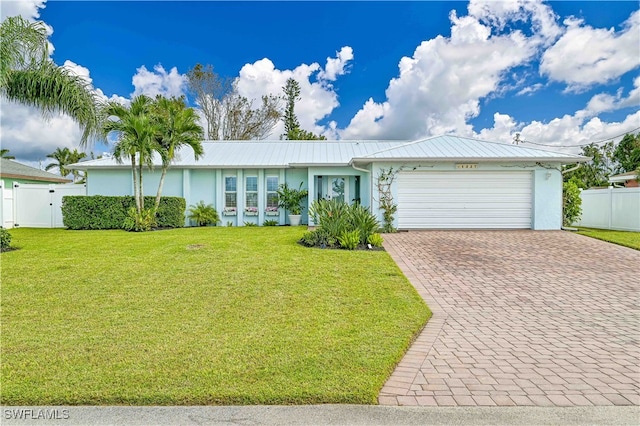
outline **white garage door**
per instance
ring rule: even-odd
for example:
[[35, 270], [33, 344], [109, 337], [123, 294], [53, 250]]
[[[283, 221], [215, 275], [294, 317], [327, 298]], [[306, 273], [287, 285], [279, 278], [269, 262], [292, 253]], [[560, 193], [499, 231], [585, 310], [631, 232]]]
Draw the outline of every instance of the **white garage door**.
[[427, 229], [432, 228], [449, 229], [487, 229], [502, 228], [506, 229], [531, 228], [532, 196], [532, 173], [524, 171], [496, 172], [473, 171], [457, 172], [448, 172], [412, 171], [398, 174], [398, 228], [403, 229]]

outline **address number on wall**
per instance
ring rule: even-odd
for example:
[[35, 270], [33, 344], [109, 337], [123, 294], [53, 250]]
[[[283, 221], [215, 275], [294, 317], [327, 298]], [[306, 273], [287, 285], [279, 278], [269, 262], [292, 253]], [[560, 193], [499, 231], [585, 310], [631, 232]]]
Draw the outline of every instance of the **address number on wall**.
[[456, 164], [456, 169], [477, 169], [477, 164]]

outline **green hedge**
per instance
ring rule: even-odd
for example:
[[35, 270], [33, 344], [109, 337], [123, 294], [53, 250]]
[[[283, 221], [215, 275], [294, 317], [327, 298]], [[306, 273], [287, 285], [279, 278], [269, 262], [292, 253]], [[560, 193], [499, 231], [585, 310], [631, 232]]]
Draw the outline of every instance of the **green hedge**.
[[[129, 207], [135, 207], [135, 200], [133, 196], [97, 196], [63, 196], [62, 206], [63, 222], [65, 227], [76, 230], [85, 229], [122, 229]], [[157, 226], [175, 228], [184, 226], [186, 205], [185, 199], [178, 197], [162, 197], [156, 216]], [[150, 207], [154, 205], [155, 197], [149, 196], [145, 198], [145, 206]]]

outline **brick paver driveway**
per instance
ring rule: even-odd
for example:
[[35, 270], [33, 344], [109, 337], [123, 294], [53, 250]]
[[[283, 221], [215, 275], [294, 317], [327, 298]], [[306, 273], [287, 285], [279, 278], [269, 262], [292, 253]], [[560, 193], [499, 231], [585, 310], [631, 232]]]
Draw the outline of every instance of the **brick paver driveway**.
[[550, 406], [591, 405], [640, 405], [639, 336], [640, 252], [586, 237], [561, 231], [424, 231], [386, 235], [385, 247], [431, 308], [434, 315], [380, 392], [379, 403], [389, 405], [546, 405]]

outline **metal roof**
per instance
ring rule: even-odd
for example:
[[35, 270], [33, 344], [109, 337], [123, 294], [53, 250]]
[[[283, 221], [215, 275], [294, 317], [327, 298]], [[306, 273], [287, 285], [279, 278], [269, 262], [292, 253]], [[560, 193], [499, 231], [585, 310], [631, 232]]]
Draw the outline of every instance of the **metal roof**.
[[635, 180], [638, 174], [636, 171], [630, 171], [632, 172], [628, 172], [615, 175], [611, 176], [610, 177], [608, 181], [611, 183], [625, 182], [629, 180]]
[[10, 178], [32, 180], [36, 180], [45, 182], [66, 183], [71, 182], [71, 180], [48, 172], [25, 165], [8, 159], [0, 158], [0, 177], [5, 178]]
[[522, 161], [526, 160], [533, 161], [567, 161], [574, 162], [587, 161], [588, 157], [525, 147], [509, 144], [494, 142], [489, 142], [481, 140], [463, 137], [444, 135], [418, 140], [387, 148], [367, 155], [363, 157], [354, 159], [359, 161], [374, 160], [411, 160], [415, 159], [444, 160], [479, 160], [508, 161], [513, 160]]
[[[203, 141], [204, 154], [196, 161], [190, 147], [179, 150], [171, 167], [184, 168], [279, 168], [313, 166], [348, 166], [354, 162], [363, 163], [388, 160], [395, 161], [429, 160], [434, 161], [468, 160], [491, 161], [546, 161], [571, 162], [588, 161], [587, 157], [528, 148], [512, 145], [452, 136], [441, 136], [411, 142], [405, 141], [366, 141], [362, 140], [320, 141]], [[120, 163], [112, 157], [78, 163], [67, 168], [76, 169], [131, 167], [127, 160]], [[153, 162], [158, 167], [161, 163], [160, 158], [156, 155]]]

